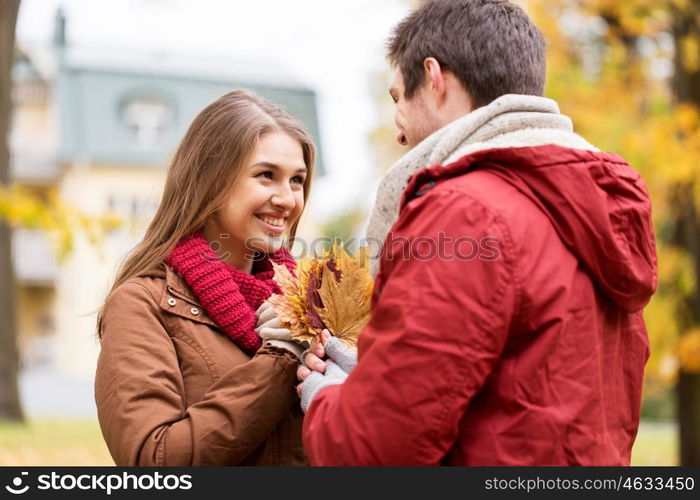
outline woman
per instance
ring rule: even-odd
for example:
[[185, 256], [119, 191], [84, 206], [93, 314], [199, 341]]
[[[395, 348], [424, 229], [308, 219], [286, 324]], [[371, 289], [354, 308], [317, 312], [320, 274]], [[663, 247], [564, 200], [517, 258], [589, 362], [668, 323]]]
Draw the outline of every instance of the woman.
[[285, 235], [292, 242], [309, 190], [316, 152], [310, 138], [300, 125], [282, 110], [250, 92], [234, 91], [213, 102], [195, 118], [172, 160], [160, 205], [145, 235], [121, 267], [98, 318], [98, 330], [102, 346], [96, 374], [95, 391], [100, 426], [116, 465], [305, 465], [301, 440], [301, 413], [293, 385], [301, 347], [282, 334], [282, 339], [262, 339], [256, 335], [256, 311], [272, 293], [280, 292], [272, 278], [272, 261], [292, 269], [295, 263], [283, 245]]

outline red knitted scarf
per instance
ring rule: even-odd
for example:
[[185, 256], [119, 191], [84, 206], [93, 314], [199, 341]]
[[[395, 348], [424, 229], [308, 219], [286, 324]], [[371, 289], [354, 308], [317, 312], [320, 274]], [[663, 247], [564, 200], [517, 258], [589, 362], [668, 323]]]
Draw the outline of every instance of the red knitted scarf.
[[254, 263], [253, 274], [245, 273], [222, 261], [214, 252], [200, 231], [192, 235], [181, 239], [177, 245], [165, 260], [186, 282], [192, 290], [202, 306], [218, 326], [240, 347], [249, 353], [253, 353], [261, 347], [261, 340], [254, 331], [257, 321], [254, 311], [273, 293], [282, 293], [273, 279], [274, 273], [270, 260], [286, 266], [293, 273], [296, 264], [291, 256], [285, 249], [281, 249]]

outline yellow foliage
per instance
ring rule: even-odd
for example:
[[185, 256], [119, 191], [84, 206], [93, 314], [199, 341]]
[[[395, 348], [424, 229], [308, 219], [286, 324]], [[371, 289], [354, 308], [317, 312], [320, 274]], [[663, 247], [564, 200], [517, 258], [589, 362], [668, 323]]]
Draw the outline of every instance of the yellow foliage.
[[678, 357], [680, 364], [685, 371], [693, 373], [700, 373], [700, 329], [694, 329], [684, 334], [678, 339], [677, 348]]
[[[643, 175], [652, 197], [659, 267], [659, 288], [644, 313], [649, 334], [651, 354], [646, 370], [645, 391], [651, 391], [674, 384], [679, 367], [696, 370], [700, 362], [700, 329], [681, 335], [688, 327], [687, 298], [696, 293], [696, 263], [689, 255], [672, 244], [673, 198], [679, 185], [692, 186], [700, 214], [700, 114], [697, 106], [675, 103], [668, 80], [660, 78], [652, 69], [660, 63], [671, 65], [673, 53], [659, 41], [659, 34], [669, 32], [674, 12], [687, 12], [694, 4], [687, 0], [527, 0], [526, 7], [548, 40], [548, 79], [546, 95], [557, 100], [562, 111], [572, 117], [577, 132], [602, 149], [621, 154]], [[585, 46], [562, 28], [563, 13], [601, 21], [608, 27], [601, 35], [595, 48]], [[700, 70], [700, 41], [695, 37], [687, 37], [677, 46], [686, 69]], [[583, 66], [584, 54], [590, 56], [592, 50], [597, 50], [597, 68], [593, 71]], [[636, 52], [635, 36], [646, 42], [647, 52]]]
[[700, 44], [697, 38], [691, 35], [690, 35], [683, 38], [679, 48], [684, 67], [690, 72], [697, 72], [700, 68]]
[[59, 261], [63, 260], [73, 251], [73, 242], [77, 231], [82, 231], [93, 245], [99, 250], [106, 233], [123, 225], [123, 220], [111, 212], [100, 216], [88, 216], [63, 201], [56, 190], [52, 190], [43, 198], [24, 187], [16, 185], [7, 187], [0, 185], [0, 218], [4, 219], [13, 227], [20, 227], [45, 231], [48, 235], [54, 251]]

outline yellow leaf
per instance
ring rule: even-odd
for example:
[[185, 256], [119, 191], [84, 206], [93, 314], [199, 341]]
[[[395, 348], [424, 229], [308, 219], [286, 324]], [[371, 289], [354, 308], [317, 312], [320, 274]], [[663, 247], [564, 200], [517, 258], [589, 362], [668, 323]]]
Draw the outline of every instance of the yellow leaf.
[[269, 301], [273, 306], [281, 323], [292, 332], [294, 338], [308, 341], [318, 339], [323, 328], [328, 328], [330, 332], [350, 346], [355, 346], [360, 332], [369, 319], [373, 281], [369, 272], [369, 254], [367, 248], [360, 249], [353, 258], [341, 246], [335, 245], [330, 250], [317, 259], [308, 257], [298, 262], [296, 277], [283, 266], [274, 265], [276, 281], [283, 293], [272, 297]]
[[321, 287], [319, 291], [324, 308], [317, 310], [324, 323], [333, 334], [350, 346], [355, 346], [361, 331], [368, 321], [370, 316], [371, 296], [373, 281], [369, 272], [366, 252], [360, 252], [358, 256], [354, 258], [350, 257], [344, 249], [334, 246], [324, 267], [324, 273]]
[[310, 341], [317, 337], [315, 332], [310, 332], [305, 314], [306, 308], [305, 288], [302, 281], [308, 280], [308, 271], [307, 266], [297, 265], [298, 278], [288, 270], [286, 266], [273, 263], [275, 273], [274, 278], [281, 290], [283, 295], [274, 295], [268, 300], [273, 307], [281, 324], [292, 332], [293, 337], [303, 341]]

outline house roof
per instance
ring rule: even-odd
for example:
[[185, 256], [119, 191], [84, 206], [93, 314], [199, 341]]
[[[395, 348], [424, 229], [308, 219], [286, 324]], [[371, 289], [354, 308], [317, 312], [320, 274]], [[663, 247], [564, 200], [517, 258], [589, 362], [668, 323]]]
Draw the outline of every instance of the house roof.
[[[54, 84], [56, 91], [61, 150], [60, 155], [63, 160], [105, 164], [123, 164], [139, 166], [164, 166], [195, 115], [216, 98], [236, 88], [249, 89], [280, 105], [304, 124], [318, 147], [320, 138], [315, 92], [295, 79], [288, 70], [261, 60], [212, 58], [142, 51], [138, 52], [102, 48], [50, 47], [23, 46], [14, 71], [16, 78], [32, 74]], [[146, 110], [154, 116], [144, 118], [144, 127], [153, 127], [150, 143], [140, 141], [138, 105], [129, 109], [131, 102], [157, 103], [156, 109]], [[318, 152], [318, 173], [323, 171], [322, 155]]]
[[254, 84], [288, 88], [309, 89], [298, 81], [290, 70], [281, 66], [280, 64], [253, 58], [240, 57], [222, 58], [192, 53], [186, 54], [155, 51], [128, 51], [105, 48], [70, 47], [65, 49], [64, 64], [70, 68], [158, 76], [162, 76], [218, 82], [235, 82], [246, 81]]

